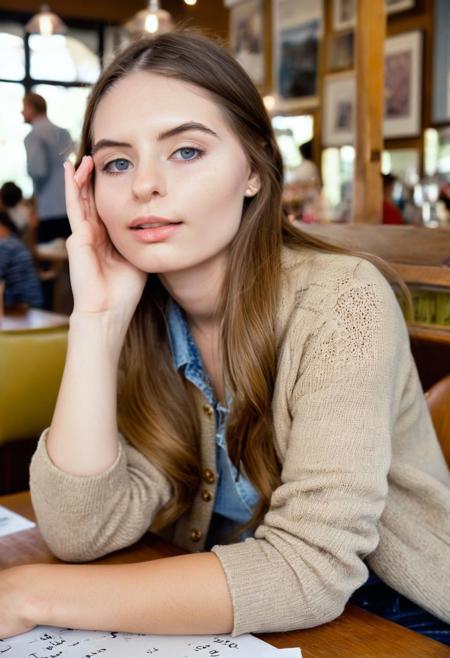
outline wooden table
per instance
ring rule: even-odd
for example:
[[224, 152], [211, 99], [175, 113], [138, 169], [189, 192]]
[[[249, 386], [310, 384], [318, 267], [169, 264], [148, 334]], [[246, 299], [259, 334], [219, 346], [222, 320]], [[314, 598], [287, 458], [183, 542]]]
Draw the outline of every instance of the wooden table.
[[[262, 639], [279, 648], [288, 647], [300, 647], [304, 658], [450, 658], [450, 649], [445, 646], [353, 606], [348, 605], [343, 615], [334, 622], [312, 629], [282, 633], [274, 633], [259, 635]], [[37, 528], [18, 533], [0, 538], [0, 569], [21, 564], [38, 563], [58, 563], [43, 541]], [[139, 542], [131, 547], [115, 553], [97, 561], [101, 563], [125, 563], [149, 560], [180, 554], [180, 550], [164, 542], [153, 535], [148, 534]], [[30, 519], [35, 520], [28, 492], [0, 497], [0, 504]]]
[[53, 328], [67, 327], [69, 323], [69, 319], [67, 315], [60, 314], [33, 308], [28, 308], [23, 310], [11, 312], [6, 312], [0, 319], [0, 333], [10, 333], [18, 331], [22, 332], [32, 330], [45, 330]]

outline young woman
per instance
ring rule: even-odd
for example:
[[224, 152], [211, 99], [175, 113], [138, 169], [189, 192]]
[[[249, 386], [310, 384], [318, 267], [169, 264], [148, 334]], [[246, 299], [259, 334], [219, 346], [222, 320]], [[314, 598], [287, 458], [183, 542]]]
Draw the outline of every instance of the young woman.
[[189, 552], [183, 556], [130, 565], [34, 565], [3, 572], [0, 587], [0, 635], [16, 634], [35, 624], [156, 633], [237, 633], [304, 628], [324, 623], [340, 615], [351, 594], [368, 579], [368, 564], [382, 580], [442, 620], [450, 621], [450, 476], [435, 436], [409, 348], [407, 331], [396, 299], [384, 277], [371, 263], [314, 241], [289, 225], [281, 211], [282, 162], [262, 100], [241, 67], [222, 49], [202, 37], [170, 34], [133, 43], [108, 67], [93, 90], [85, 118], [79, 168], [66, 165], [67, 206], [73, 232], [68, 244], [74, 300], [66, 367], [52, 424], [42, 437], [31, 468], [31, 489], [41, 531], [52, 551], [66, 562], [84, 562], [134, 543], [150, 528]]

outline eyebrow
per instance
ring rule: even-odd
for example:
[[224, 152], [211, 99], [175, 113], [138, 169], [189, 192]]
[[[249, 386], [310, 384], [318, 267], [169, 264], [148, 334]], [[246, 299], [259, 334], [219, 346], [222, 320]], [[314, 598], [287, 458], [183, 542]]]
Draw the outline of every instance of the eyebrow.
[[[175, 127], [160, 133], [157, 138], [157, 141], [162, 141], [169, 138], [188, 131], [198, 131], [212, 136], [219, 139], [218, 134], [203, 124], [196, 122], [187, 122]], [[102, 149], [112, 147], [117, 147], [122, 148], [127, 147], [132, 148], [129, 143], [106, 139], [102, 139], [92, 146], [91, 155], [93, 156]]]

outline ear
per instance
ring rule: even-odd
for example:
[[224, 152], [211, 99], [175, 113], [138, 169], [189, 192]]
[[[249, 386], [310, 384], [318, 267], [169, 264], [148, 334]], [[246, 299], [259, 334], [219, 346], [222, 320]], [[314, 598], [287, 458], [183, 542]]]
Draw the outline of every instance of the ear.
[[255, 172], [252, 172], [249, 177], [245, 191], [244, 196], [247, 197], [252, 197], [256, 195], [259, 191], [261, 187], [261, 183], [259, 174]]

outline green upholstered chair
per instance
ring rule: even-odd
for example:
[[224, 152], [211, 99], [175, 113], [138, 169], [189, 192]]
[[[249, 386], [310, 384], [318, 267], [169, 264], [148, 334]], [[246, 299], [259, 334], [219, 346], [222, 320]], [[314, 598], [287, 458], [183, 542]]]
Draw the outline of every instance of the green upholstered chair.
[[14, 487], [12, 481], [19, 470], [22, 474], [21, 481], [27, 483], [24, 479], [28, 469], [29, 457], [34, 449], [39, 434], [50, 424], [63, 371], [67, 345], [67, 327], [53, 327], [44, 329], [32, 329], [9, 331], [0, 331], [0, 490], [3, 494]]

